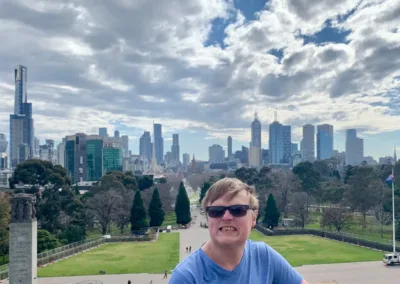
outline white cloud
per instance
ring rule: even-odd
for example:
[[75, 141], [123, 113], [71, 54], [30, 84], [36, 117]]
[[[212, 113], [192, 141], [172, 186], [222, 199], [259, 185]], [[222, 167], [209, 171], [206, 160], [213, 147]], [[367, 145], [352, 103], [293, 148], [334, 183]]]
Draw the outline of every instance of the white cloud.
[[[153, 116], [163, 124], [163, 132], [204, 131], [209, 137], [225, 139], [229, 134], [246, 145], [250, 138], [249, 128], [256, 108], [263, 125], [263, 142], [268, 140], [267, 126], [272, 121], [274, 108], [278, 110], [279, 121], [293, 125], [294, 141], [299, 138], [301, 125], [307, 123], [332, 123], [338, 131], [350, 127], [359, 127], [369, 133], [396, 130], [400, 120], [394, 109], [395, 94], [390, 90], [400, 87], [400, 60], [400, 23], [397, 12], [400, 8], [399, 0], [364, 1], [357, 7], [357, 2], [350, 0], [272, 0], [254, 21], [247, 22], [242, 14], [233, 8], [233, 1], [217, 0], [171, 0], [137, 1], [75, 0], [66, 5], [64, 1], [13, 1], [3, 5], [0, 14], [0, 62], [0, 96], [7, 98], [0, 108], [0, 131], [8, 131], [7, 117], [13, 108], [13, 68], [18, 64], [28, 65], [28, 97], [34, 104], [36, 129], [39, 136], [57, 139], [67, 134], [80, 131], [92, 132], [92, 128], [103, 126], [113, 130], [116, 124], [121, 125], [137, 137], [145, 129], [151, 129]], [[335, 28], [351, 32], [346, 38], [351, 43], [305, 44], [300, 34], [312, 35], [325, 27], [328, 19]], [[233, 22], [225, 28], [224, 49], [217, 45], [205, 47], [214, 19], [234, 17]], [[355, 8], [355, 12], [344, 22], [336, 20]], [[271, 49], [281, 50], [283, 57], [281, 61], [271, 53]]]

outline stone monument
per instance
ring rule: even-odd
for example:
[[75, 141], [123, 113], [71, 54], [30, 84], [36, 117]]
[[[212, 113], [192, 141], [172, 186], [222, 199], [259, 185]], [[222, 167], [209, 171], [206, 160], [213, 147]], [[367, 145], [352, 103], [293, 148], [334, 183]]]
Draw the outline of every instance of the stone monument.
[[37, 284], [37, 226], [35, 204], [35, 197], [32, 195], [21, 193], [13, 196], [11, 200], [12, 206], [9, 238], [10, 242], [9, 247], [9, 284]]

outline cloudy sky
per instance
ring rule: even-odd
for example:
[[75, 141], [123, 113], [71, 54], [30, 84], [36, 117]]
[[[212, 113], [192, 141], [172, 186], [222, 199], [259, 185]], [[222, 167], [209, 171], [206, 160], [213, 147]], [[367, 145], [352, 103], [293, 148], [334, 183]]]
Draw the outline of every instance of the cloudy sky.
[[96, 133], [98, 127], [107, 127], [110, 133], [116, 129], [131, 137], [131, 151], [138, 152], [138, 139], [144, 130], [151, 130], [153, 119], [163, 125], [166, 150], [170, 149], [172, 133], [180, 133], [181, 152], [195, 153], [197, 157], [206, 159], [209, 145], [217, 143], [225, 146], [227, 135], [233, 135], [235, 151], [242, 145], [248, 146], [250, 138], [250, 125], [256, 109], [263, 126], [263, 146], [268, 149], [268, 125], [273, 121], [275, 108], [280, 122], [292, 125], [292, 140], [298, 142], [301, 138], [301, 125], [308, 123], [316, 124], [329, 123], [335, 127], [335, 148], [344, 150], [344, 128], [357, 128], [365, 141], [365, 154], [377, 157], [392, 154], [394, 144], [400, 145], [400, 0], [129, 0], [0, 0], [0, 131], [9, 135], [9, 115], [13, 110], [14, 91], [13, 70], [18, 63], [28, 67], [28, 98], [33, 104], [36, 134], [43, 142], [47, 137], [59, 141], [63, 136], [77, 132]]

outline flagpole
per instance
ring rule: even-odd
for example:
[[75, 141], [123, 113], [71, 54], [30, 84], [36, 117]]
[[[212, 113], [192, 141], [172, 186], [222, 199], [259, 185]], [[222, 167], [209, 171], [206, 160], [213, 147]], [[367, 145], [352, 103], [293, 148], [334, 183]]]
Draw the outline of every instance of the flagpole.
[[392, 209], [393, 231], [393, 253], [397, 252], [396, 251], [396, 247], [395, 230], [395, 211], [394, 190], [395, 186], [394, 185], [395, 180], [394, 179], [394, 167], [392, 170], [393, 179], [392, 184]]

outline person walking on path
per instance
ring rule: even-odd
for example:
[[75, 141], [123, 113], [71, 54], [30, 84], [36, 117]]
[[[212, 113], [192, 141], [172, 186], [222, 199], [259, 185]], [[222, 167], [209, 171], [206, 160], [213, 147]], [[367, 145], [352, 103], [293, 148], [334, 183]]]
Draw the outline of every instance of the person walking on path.
[[165, 270], [165, 273], [163, 279], [167, 279], [168, 277], [167, 270]]
[[256, 225], [259, 203], [255, 192], [252, 187], [235, 178], [224, 178], [213, 184], [207, 192], [202, 202], [202, 207], [206, 215], [210, 239], [192, 254], [176, 266], [171, 275], [169, 284], [193, 284], [197, 283], [222, 284], [263, 283], [286, 284], [308, 284], [301, 275], [277, 252], [264, 242], [257, 242], [248, 239], [252, 229]]

